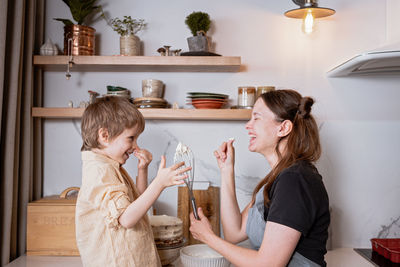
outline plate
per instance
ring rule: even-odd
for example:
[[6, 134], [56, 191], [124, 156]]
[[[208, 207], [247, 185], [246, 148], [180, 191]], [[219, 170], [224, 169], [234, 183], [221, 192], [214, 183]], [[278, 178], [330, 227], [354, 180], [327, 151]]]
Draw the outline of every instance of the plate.
[[220, 109], [224, 104], [225, 103], [215, 102], [211, 102], [207, 103], [192, 103], [193, 106], [197, 109]]
[[224, 103], [228, 102], [224, 99], [191, 99], [193, 100], [188, 100], [188, 102], [195, 103], [211, 102], [214, 103]]
[[130, 99], [131, 99], [130, 95], [122, 94], [105, 94], [101, 95], [104, 97], [108, 96], [123, 97]]
[[203, 95], [218, 96], [229, 97], [228, 95], [224, 94], [215, 93], [205, 92], [188, 92], [187, 94], [194, 96], [199, 95]]
[[144, 108], [142, 109], [147, 108], [167, 108], [167, 105], [166, 104], [162, 105], [158, 105], [146, 104], [135, 104], [136, 108]]
[[227, 99], [227, 97], [222, 96], [206, 95], [198, 95], [194, 96], [187, 96], [187, 98], [196, 99]]
[[187, 52], [184, 52], [180, 53], [180, 56], [222, 56], [220, 55], [215, 53], [203, 51], [191, 51]]
[[167, 101], [166, 100], [162, 98], [146, 97], [143, 97], [139, 98], [135, 98], [133, 102], [135, 103], [144, 102], [154, 102], [163, 103], [167, 103]]

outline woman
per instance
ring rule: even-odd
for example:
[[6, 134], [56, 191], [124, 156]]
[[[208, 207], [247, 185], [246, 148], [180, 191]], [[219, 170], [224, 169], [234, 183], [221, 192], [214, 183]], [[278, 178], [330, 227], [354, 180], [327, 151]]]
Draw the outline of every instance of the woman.
[[[251, 201], [244, 210], [240, 212], [235, 194], [234, 163], [234, 153], [233, 140], [224, 142], [214, 154], [221, 172], [221, 217], [225, 240], [215, 235], [212, 231], [210, 224], [199, 207], [200, 220], [195, 220], [192, 213], [190, 230], [194, 238], [207, 244], [221, 254], [236, 266], [326, 266], [324, 259], [330, 219], [328, 196], [321, 177], [313, 164], [320, 156], [321, 152], [317, 125], [313, 117], [310, 113], [314, 100], [309, 97], [303, 97], [294, 90], [278, 90], [262, 94], [255, 103], [250, 121], [245, 125], [250, 137], [249, 151], [261, 153], [267, 160], [272, 169], [267, 175], [256, 187]], [[249, 238], [254, 250], [233, 245], [245, 240]]]

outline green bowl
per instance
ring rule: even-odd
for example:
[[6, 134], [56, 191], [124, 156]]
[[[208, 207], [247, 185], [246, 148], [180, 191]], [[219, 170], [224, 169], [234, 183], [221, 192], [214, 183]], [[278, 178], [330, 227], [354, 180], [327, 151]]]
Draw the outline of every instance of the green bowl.
[[127, 90], [127, 89], [123, 87], [115, 86], [108, 85], [107, 88], [107, 90], [111, 92], [112, 91], [123, 91]]

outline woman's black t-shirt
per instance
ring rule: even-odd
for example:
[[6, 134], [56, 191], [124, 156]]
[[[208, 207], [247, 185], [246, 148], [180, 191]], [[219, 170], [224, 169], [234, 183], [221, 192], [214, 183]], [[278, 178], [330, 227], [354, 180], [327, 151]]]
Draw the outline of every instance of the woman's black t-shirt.
[[324, 259], [326, 252], [326, 244], [328, 237], [328, 227], [330, 223], [329, 202], [328, 195], [320, 175], [315, 167], [311, 164], [304, 161], [300, 161], [281, 172], [277, 177], [272, 186], [269, 192], [270, 201], [267, 207], [264, 208], [264, 220], [281, 224], [297, 230], [302, 234], [295, 251], [299, 253], [305, 257], [322, 266], [326, 266]]

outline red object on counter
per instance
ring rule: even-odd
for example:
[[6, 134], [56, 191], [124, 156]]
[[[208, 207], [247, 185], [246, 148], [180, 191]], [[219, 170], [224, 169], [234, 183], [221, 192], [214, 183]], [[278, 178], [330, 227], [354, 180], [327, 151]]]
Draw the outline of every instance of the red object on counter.
[[373, 251], [374, 251], [395, 263], [400, 263], [400, 238], [372, 238], [371, 241]]

